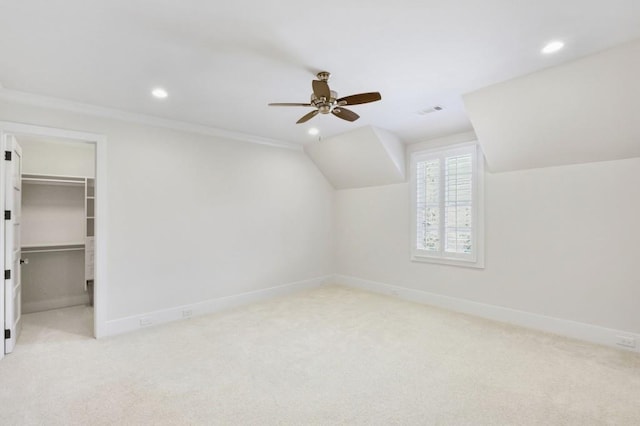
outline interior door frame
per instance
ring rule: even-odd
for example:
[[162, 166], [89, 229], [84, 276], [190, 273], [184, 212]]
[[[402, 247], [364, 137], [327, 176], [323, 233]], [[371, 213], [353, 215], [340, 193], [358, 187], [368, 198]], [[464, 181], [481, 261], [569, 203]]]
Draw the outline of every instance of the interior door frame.
[[[19, 141], [20, 135], [31, 136], [36, 136], [67, 139], [72, 142], [95, 144], [95, 220], [94, 228], [95, 232], [94, 289], [94, 335], [96, 339], [106, 336], [106, 310], [108, 305], [107, 294], [108, 283], [107, 275], [108, 220], [107, 197], [107, 137], [101, 134], [28, 124], [4, 121], [0, 121], [0, 132], [16, 135]], [[5, 172], [5, 165], [3, 160], [0, 164], [0, 174]], [[1, 201], [2, 205], [0, 210], [4, 210], [4, 196]], [[1, 254], [4, 259], [4, 247]]]

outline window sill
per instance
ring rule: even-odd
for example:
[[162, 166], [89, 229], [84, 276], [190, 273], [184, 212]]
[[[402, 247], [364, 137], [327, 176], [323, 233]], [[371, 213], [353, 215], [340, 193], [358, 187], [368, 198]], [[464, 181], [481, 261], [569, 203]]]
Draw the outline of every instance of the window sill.
[[436, 257], [417, 255], [412, 255], [410, 260], [413, 262], [422, 263], [428, 263], [444, 265], [470, 268], [479, 269], [484, 269], [484, 261], [482, 260], [471, 261], [459, 259], [451, 258]]

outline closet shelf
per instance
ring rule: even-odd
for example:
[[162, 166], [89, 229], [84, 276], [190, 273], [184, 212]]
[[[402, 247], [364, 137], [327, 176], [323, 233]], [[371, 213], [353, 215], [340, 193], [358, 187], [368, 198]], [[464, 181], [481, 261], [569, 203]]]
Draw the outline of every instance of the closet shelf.
[[21, 249], [23, 253], [35, 253], [52, 252], [75, 251], [85, 250], [85, 244], [82, 242], [70, 242], [66, 243], [31, 244], [22, 246]]
[[22, 182], [25, 184], [55, 185], [68, 186], [81, 186], [85, 185], [86, 178], [83, 177], [69, 176], [43, 175], [31, 174], [22, 174]]

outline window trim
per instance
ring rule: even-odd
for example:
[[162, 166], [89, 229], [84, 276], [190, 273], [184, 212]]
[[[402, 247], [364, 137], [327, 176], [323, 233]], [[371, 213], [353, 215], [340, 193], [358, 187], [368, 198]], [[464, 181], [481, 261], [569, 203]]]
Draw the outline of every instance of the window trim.
[[[475, 141], [458, 144], [443, 146], [435, 148], [419, 150], [410, 154], [410, 193], [411, 206], [410, 217], [411, 230], [410, 247], [411, 261], [477, 268], [484, 268], [484, 158], [479, 145]], [[473, 247], [471, 256], [447, 256], [443, 250], [436, 254], [417, 249], [417, 163], [425, 159], [450, 154], [456, 151], [468, 150], [473, 148], [473, 173], [472, 180], [473, 184], [472, 221], [472, 235]], [[440, 238], [444, 242], [444, 236]]]

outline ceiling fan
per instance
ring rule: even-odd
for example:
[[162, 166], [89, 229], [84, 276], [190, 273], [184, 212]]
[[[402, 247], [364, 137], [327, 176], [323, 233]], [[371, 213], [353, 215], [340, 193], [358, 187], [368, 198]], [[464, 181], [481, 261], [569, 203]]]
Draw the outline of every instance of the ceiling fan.
[[295, 106], [314, 107], [315, 109], [301, 117], [296, 123], [298, 124], [306, 122], [320, 113], [325, 114], [330, 113], [344, 120], [352, 122], [358, 119], [359, 115], [348, 109], [344, 108], [345, 105], [354, 105], [367, 103], [381, 100], [381, 96], [379, 92], [373, 92], [363, 93], [337, 98], [337, 92], [330, 90], [328, 83], [330, 73], [326, 71], [322, 71], [317, 74], [318, 79], [312, 81], [312, 87], [313, 91], [310, 99], [310, 103], [269, 103], [268, 106]]

